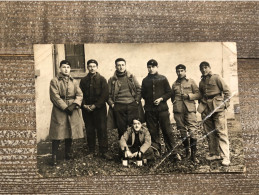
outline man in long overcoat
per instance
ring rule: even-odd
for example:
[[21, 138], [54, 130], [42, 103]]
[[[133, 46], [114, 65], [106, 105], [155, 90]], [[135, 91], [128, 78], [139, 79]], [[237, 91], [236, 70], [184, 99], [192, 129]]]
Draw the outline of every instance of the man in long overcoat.
[[65, 157], [68, 161], [71, 157], [70, 152], [72, 141], [72, 139], [84, 138], [83, 129], [83, 125], [80, 113], [81, 112], [80, 108], [83, 97], [83, 94], [81, 90], [77, 81], [70, 76], [71, 65], [69, 61], [64, 60], [60, 62], [60, 72], [56, 77], [51, 80], [50, 85], [50, 99], [53, 104], [49, 133], [49, 137], [52, 141], [52, 161], [53, 165], [57, 165], [57, 154], [59, 145], [61, 140], [65, 139]]

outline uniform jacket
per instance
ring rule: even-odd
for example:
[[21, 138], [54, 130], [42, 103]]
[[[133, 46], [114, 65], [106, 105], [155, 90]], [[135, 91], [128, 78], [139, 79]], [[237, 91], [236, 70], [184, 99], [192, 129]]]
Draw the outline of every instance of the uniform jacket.
[[[135, 139], [135, 132], [133, 128], [134, 127], [129, 127], [125, 133], [123, 135], [120, 140], [120, 146], [123, 151], [126, 146], [126, 150], [130, 150], [128, 149], [133, 146]], [[145, 153], [147, 149], [151, 146], [151, 137], [149, 132], [148, 129], [142, 126], [140, 130], [139, 131], [139, 137], [140, 143], [143, 145], [140, 147], [140, 151], [143, 153]]]
[[91, 78], [90, 74], [81, 79], [80, 86], [81, 89], [83, 93], [83, 100], [82, 104], [85, 105], [90, 105], [94, 104], [97, 108], [99, 108], [106, 105], [105, 104], [108, 99], [109, 94], [108, 89], [108, 85], [106, 79], [97, 72], [93, 77], [93, 81], [92, 85], [93, 89], [92, 93], [90, 93], [91, 89], [90, 91]]
[[[114, 75], [108, 80], [109, 94], [109, 96], [108, 103], [110, 107], [108, 112], [107, 123], [107, 129], [113, 129], [117, 128], [114, 119], [113, 111], [111, 107], [114, 103], [117, 95], [119, 91], [121, 85], [115, 71]], [[126, 74], [128, 81], [129, 88], [132, 95], [137, 102], [139, 102], [138, 113], [139, 111], [139, 116], [141, 121], [144, 122], [144, 113], [141, 102], [141, 88], [139, 84], [134, 75], [127, 71]]]
[[[182, 109], [183, 104], [184, 104], [189, 112], [196, 112], [195, 100], [197, 100], [201, 98], [201, 97], [198, 86], [196, 84], [193, 79], [181, 78], [183, 79], [178, 79], [173, 83], [172, 88], [172, 93], [171, 100], [173, 104], [173, 112], [175, 113], [179, 113], [183, 111], [183, 107]], [[182, 99], [181, 94], [187, 94], [189, 95], [189, 99]]]
[[[152, 75], [150, 74], [143, 79], [142, 83], [142, 87], [141, 91], [142, 97], [145, 101], [145, 107], [144, 105], [145, 111], [163, 111], [168, 110], [167, 100], [171, 97], [171, 88], [168, 81], [166, 77], [157, 73], [157, 74]], [[154, 105], [154, 103], [153, 102], [160, 97], [164, 98], [163, 99], [158, 106]]]
[[[109, 92], [109, 96], [108, 103], [111, 107], [113, 103], [114, 104], [116, 98], [119, 92], [121, 84], [117, 77], [116, 72], [115, 72], [113, 76], [108, 80]], [[140, 85], [136, 79], [134, 75], [127, 71], [126, 70], [126, 75], [128, 79], [128, 85], [131, 93], [134, 98], [137, 102], [140, 102], [141, 96], [141, 89]]]
[[[225, 110], [229, 105], [229, 100], [224, 103], [224, 101], [231, 97], [231, 93], [229, 87], [226, 85], [224, 81], [219, 75], [210, 73], [209, 72], [208, 76], [202, 78], [199, 84], [199, 88], [202, 98], [198, 107], [198, 112], [202, 113], [205, 109], [207, 104], [211, 111], [215, 110], [215, 112], [220, 112]], [[216, 97], [212, 98], [210, 98], [214, 96]]]
[[[83, 124], [82, 122], [80, 106], [83, 98], [83, 94], [79, 86], [77, 81], [71, 77], [67, 78], [61, 74], [58, 74], [58, 76], [52, 79], [50, 83], [50, 99], [53, 104], [50, 126], [49, 135], [50, 139], [58, 140], [67, 138], [71, 138], [75, 139], [84, 137], [83, 130]], [[71, 116], [67, 115], [67, 114], [64, 110], [73, 103], [76, 103], [78, 106], [73, 112]]]

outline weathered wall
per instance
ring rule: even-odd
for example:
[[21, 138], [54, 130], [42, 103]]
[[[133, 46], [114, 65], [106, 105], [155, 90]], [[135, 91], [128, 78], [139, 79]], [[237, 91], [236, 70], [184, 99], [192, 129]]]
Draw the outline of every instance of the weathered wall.
[[49, 44], [44, 44], [46, 45], [34, 45], [34, 54], [35, 70], [39, 71], [38, 75], [35, 79], [35, 93], [36, 115], [36, 123], [37, 135], [37, 139], [38, 143], [41, 139], [46, 139], [49, 133], [50, 122], [52, 109], [52, 104], [50, 100], [49, 89], [50, 82], [53, 77], [54, 79], [54, 72], [55, 68], [53, 56], [53, 45]]
[[[0, 193], [73, 193], [106, 194], [136, 193], [155, 194], [254, 194], [258, 193], [259, 170], [258, 161], [259, 155], [258, 122], [259, 98], [258, 94], [259, 88], [258, 29], [257, 25], [258, 17], [258, 2], [0, 2], [0, 24], [1, 28], [0, 57], [0, 172]], [[34, 70], [33, 43], [60, 43], [71, 42], [75, 43], [144, 42], [174, 42], [176, 41], [224, 41], [237, 42], [238, 59], [239, 89], [240, 93], [241, 119], [243, 131], [247, 172], [243, 174], [191, 174], [136, 176], [116, 176], [42, 179], [37, 176], [36, 159], [36, 119], [34, 79]], [[16, 54], [28, 54], [27, 56]]]
[[[127, 70], [134, 74], [140, 84], [147, 75], [148, 73], [146, 64], [149, 59], [156, 59], [159, 64], [159, 73], [166, 76], [171, 86], [177, 78], [175, 70], [175, 66], [181, 63], [187, 66], [187, 77], [194, 79], [198, 86], [201, 76], [199, 65], [202, 61], [208, 61], [211, 65], [213, 73], [221, 75], [225, 81], [230, 87], [232, 93], [238, 94], [237, 67], [236, 44], [234, 43], [211, 42], [205, 43], [195, 42], [197, 43], [173, 43], [125, 44], [85, 44], [85, 58], [86, 63], [90, 59], [95, 59], [99, 62], [98, 70], [107, 80], [114, 74], [115, 68], [114, 60], [121, 56], [126, 59]], [[48, 137], [51, 114], [51, 110], [52, 104], [49, 98], [49, 85], [50, 81], [53, 77], [54, 62], [53, 45], [49, 44], [34, 44], [35, 69], [40, 70], [41, 75], [35, 79], [36, 99], [37, 141], [44, 140]], [[61, 60], [65, 59], [64, 46], [60, 44], [55, 47], [58, 48], [55, 56], [58, 67]], [[227, 118], [234, 118], [234, 104], [239, 104], [238, 98], [237, 94], [232, 100], [227, 113]], [[170, 100], [168, 100], [169, 109], [171, 121], [174, 122], [172, 110], [172, 104]], [[201, 115], [197, 113], [198, 119], [201, 120]]]

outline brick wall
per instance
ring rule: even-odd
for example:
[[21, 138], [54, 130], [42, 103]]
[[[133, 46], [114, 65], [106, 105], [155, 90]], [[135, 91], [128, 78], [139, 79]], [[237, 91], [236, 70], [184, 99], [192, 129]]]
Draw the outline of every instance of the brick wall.
[[238, 54], [239, 58], [255, 58], [259, 56], [258, 47], [258, 37], [255, 28], [258, 18], [257, 2], [148, 2], [115, 2], [110, 2], [0, 2], [1, 30], [1, 34], [0, 53], [17, 54], [32, 54], [32, 43], [66, 43], [71, 42], [75, 43], [112, 42], [122, 42], [126, 43], [131, 42], [203, 42], [210, 41], [237, 42]]
[[[149, 194], [155, 193], [194, 194], [257, 194], [259, 177], [258, 157], [258, 102], [259, 80], [258, 69], [259, 65], [258, 38], [258, 2], [253, 2], [0, 2], [0, 24], [1, 28], [0, 55], [0, 184], [0, 193], [51, 193], [64, 192], [68, 193], [111, 194], [120, 194], [125, 192], [133, 194], [137, 192]], [[66, 43], [71, 42], [75, 43], [146, 42], [180, 42], [194, 41], [226, 41], [237, 42], [238, 56], [238, 66], [240, 98], [242, 128], [243, 128], [247, 172], [243, 174], [180, 174], [148, 176], [116, 176], [44, 179], [37, 176], [36, 159], [36, 136], [34, 75], [33, 44], [40, 43]]]

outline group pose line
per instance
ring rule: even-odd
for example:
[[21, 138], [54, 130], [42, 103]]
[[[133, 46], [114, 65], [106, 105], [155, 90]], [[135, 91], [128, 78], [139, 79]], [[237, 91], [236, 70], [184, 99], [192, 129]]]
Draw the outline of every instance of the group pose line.
[[[221, 160], [222, 165], [226, 166], [230, 165], [229, 143], [227, 126], [225, 118], [225, 111], [229, 106], [229, 100], [231, 96], [230, 89], [219, 75], [212, 73], [210, 64], [204, 61], [200, 63], [201, 80], [198, 86], [193, 79], [187, 77], [187, 70], [185, 65], [180, 64], [175, 67], [177, 78], [171, 87], [166, 77], [158, 73], [159, 66], [157, 61], [153, 59], [149, 60], [146, 65], [148, 73], [146, 77], [139, 83], [134, 75], [127, 70], [126, 60], [122, 58], [115, 59], [115, 71], [108, 81], [98, 72], [98, 62], [93, 59], [87, 61], [88, 74], [78, 83], [70, 74], [71, 65], [69, 61], [63, 59], [60, 63], [60, 73], [50, 81], [50, 99], [53, 104], [50, 126], [49, 136], [52, 141], [52, 165], [57, 165], [57, 156], [60, 140], [65, 140], [65, 159], [68, 160], [72, 158], [71, 151], [72, 140], [84, 137], [83, 128], [83, 120], [85, 125], [88, 149], [85, 156], [99, 156], [107, 160], [111, 160], [115, 157], [109, 153], [108, 142], [108, 133], [107, 129], [118, 129], [118, 141], [119, 155], [120, 159], [128, 158], [129, 159], [142, 159], [144, 164], [161, 156], [162, 152], [160, 130], [161, 129], [164, 141], [167, 151], [171, 153], [172, 161], [180, 160], [180, 156], [174, 148], [177, 142], [170, 122], [169, 111], [167, 100], [171, 99], [173, 106], [173, 113], [177, 128], [180, 133], [185, 152], [184, 157], [190, 159], [194, 163], [199, 163], [196, 153], [197, 149], [197, 135], [198, 127], [196, 111], [200, 113], [203, 120], [203, 127], [204, 133], [208, 134], [207, 138], [209, 149], [206, 159], [210, 161], [215, 160]], [[98, 141], [98, 149], [99, 153], [96, 153], [96, 134]], [[144, 111], [140, 99], [144, 99]], [[195, 100], [198, 100], [199, 104], [197, 110]], [[106, 102], [109, 106], [108, 113], [107, 112]]]

